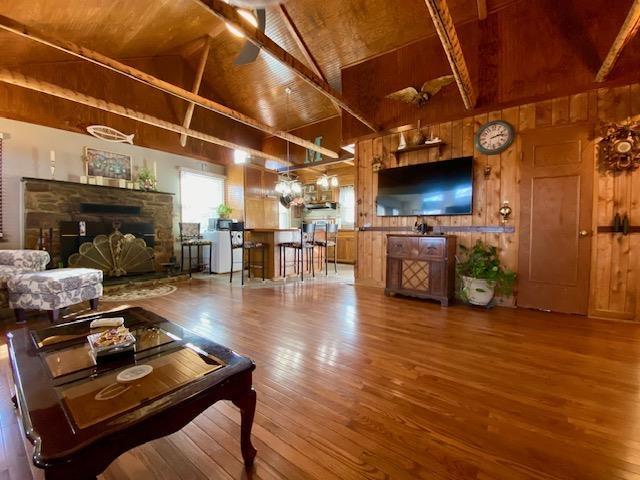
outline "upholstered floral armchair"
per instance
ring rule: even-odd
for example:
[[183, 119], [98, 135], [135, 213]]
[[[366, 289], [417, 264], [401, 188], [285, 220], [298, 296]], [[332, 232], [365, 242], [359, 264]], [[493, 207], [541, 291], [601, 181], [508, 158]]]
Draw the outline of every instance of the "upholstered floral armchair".
[[21, 273], [37, 272], [45, 270], [50, 260], [49, 252], [37, 250], [0, 250], [0, 308], [8, 308], [8, 300], [7, 281], [14, 275]]

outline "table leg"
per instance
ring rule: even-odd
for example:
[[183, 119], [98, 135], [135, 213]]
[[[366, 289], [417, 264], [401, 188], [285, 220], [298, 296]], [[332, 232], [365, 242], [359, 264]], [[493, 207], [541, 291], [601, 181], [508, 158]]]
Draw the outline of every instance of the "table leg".
[[243, 396], [234, 400], [233, 399], [233, 404], [239, 408], [241, 413], [241, 450], [245, 465], [246, 468], [250, 468], [253, 464], [257, 452], [251, 442], [251, 432], [256, 406], [256, 392], [252, 387], [249, 392]]

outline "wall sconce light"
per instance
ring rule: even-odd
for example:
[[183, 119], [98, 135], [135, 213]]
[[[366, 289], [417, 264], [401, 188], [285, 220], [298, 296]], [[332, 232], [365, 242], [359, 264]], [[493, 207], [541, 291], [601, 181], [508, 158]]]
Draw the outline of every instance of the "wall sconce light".
[[501, 215], [502, 219], [502, 223], [505, 224], [507, 223], [512, 213], [512, 209], [510, 206], [508, 201], [503, 201], [501, 208], [499, 210], [499, 214]]

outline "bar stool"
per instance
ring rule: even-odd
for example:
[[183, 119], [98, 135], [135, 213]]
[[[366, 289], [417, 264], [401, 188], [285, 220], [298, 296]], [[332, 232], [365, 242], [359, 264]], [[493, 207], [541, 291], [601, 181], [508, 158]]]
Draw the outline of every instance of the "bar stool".
[[[231, 223], [229, 228], [231, 252], [230, 284], [233, 280], [234, 250], [241, 249], [242, 253], [241, 261], [242, 267], [241, 272], [241, 285], [244, 285], [244, 273], [245, 267], [248, 267], [248, 277], [251, 278], [251, 268], [257, 268], [262, 270], [262, 280], [265, 281], [266, 259], [266, 251], [265, 244], [259, 242], [245, 241], [245, 235], [244, 222]], [[252, 263], [252, 250], [261, 249], [262, 253], [262, 258], [260, 264]], [[248, 258], [248, 264], [245, 264], [245, 252], [247, 252]]]
[[300, 241], [288, 242], [279, 243], [280, 255], [280, 275], [286, 277], [286, 248], [294, 249], [294, 271], [301, 273], [301, 281], [304, 282], [305, 260], [305, 250], [306, 252], [307, 267], [311, 269], [313, 278], [315, 275], [315, 271], [314, 250], [316, 245], [314, 241], [315, 237], [315, 224], [303, 223], [300, 230]]
[[192, 273], [192, 264], [191, 247], [196, 246], [197, 248], [197, 256], [198, 266], [204, 265], [200, 263], [201, 247], [209, 246], [209, 273], [212, 273], [211, 263], [212, 261], [212, 242], [209, 240], [204, 240], [200, 232], [200, 223], [184, 222], [179, 222], [181, 250], [181, 271], [184, 271], [184, 255], [185, 247], [188, 248], [189, 272], [189, 277]]
[[325, 239], [315, 240], [315, 244], [321, 247], [322, 254], [324, 255], [325, 275], [328, 275], [328, 260], [329, 248], [333, 248], [333, 261], [335, 274], [337, 271], [337, 252], [338, 230], [338, 225], [334, 223], [330, 224], [325, 224]]

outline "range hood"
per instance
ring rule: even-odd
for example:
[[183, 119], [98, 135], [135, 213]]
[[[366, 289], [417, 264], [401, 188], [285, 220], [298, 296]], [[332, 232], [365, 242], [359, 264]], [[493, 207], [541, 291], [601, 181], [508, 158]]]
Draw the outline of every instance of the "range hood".
[[333, 210], [337, 209], [338, 204], [335, 202], [311, 202], [313, 203], [309, 203], [305, 204], [305, 209], [309, 210], [328, 209], [333, 209]]

